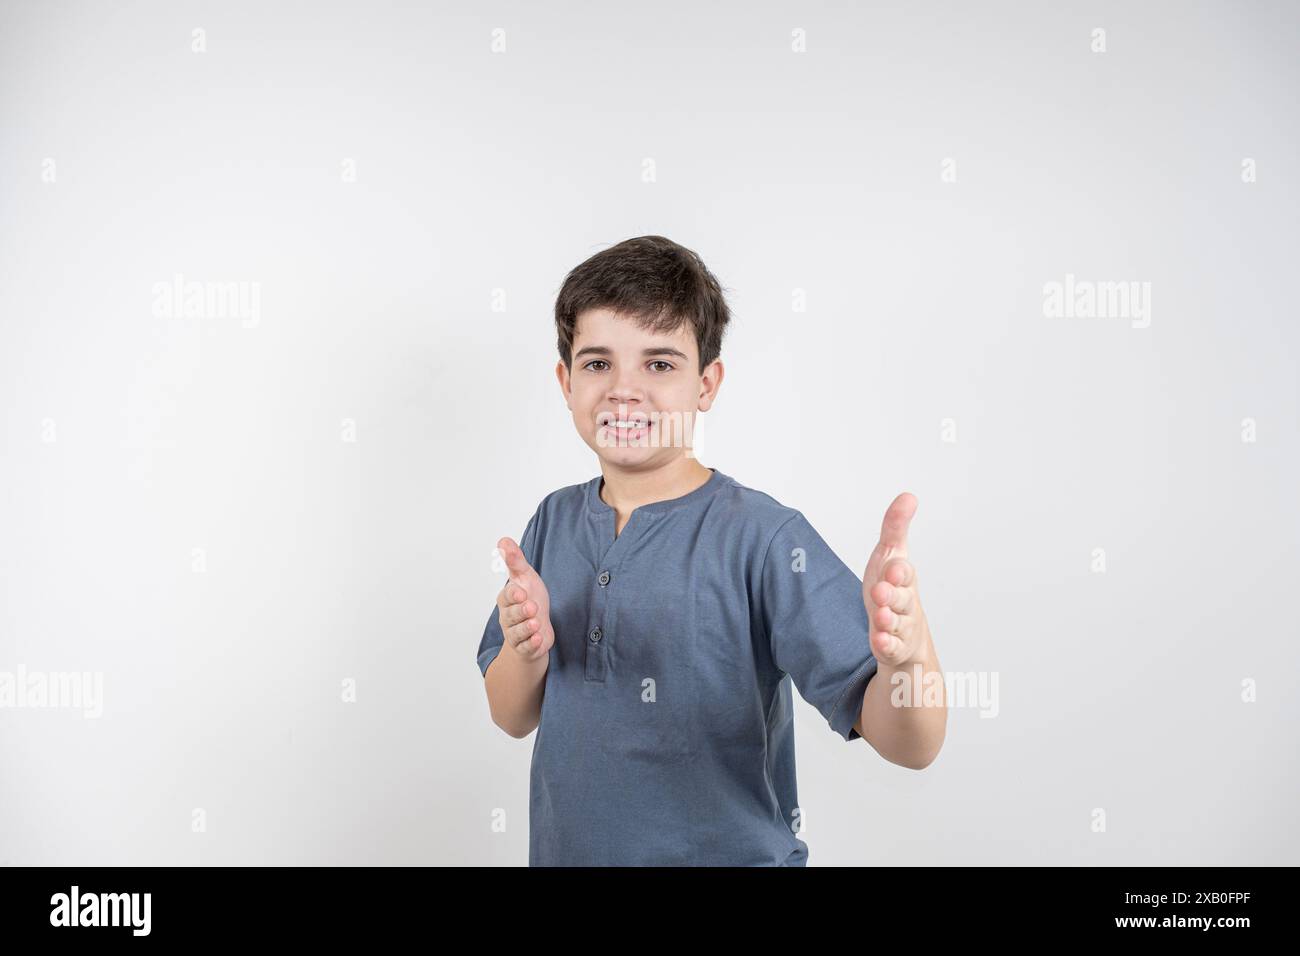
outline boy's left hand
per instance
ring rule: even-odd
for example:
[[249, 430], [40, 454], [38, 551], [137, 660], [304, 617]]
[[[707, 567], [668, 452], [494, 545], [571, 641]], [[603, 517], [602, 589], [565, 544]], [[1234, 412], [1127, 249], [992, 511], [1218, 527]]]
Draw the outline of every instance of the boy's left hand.
[[932, 653], [931, 635], [918, 594], [916, 571], [907, 558], [907, 532], [919, 501], [914, 495], [904, 492], [894, 499], [884, 516], [880, 539], [869, 560], [863, 579], [863, 596], [870, 623], [869, 639], [872, 653], [881, 665], [902, 666], [921, 659]]

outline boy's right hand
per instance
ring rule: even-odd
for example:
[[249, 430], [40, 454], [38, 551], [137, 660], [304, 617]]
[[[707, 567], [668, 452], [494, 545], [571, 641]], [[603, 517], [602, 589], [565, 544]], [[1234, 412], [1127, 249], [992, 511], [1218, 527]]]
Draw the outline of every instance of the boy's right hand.
[[509, 579], [498, 596], [499, 623], [507, 645], [514, 648], [525, 661], [533, 662], [546, 657], [554, 643], [554, 635], [549, 616], [549, 595], [540, 575], [528, 564], [519, 546], [509, 537], [499, 539], [497, 546], [509, 570]]

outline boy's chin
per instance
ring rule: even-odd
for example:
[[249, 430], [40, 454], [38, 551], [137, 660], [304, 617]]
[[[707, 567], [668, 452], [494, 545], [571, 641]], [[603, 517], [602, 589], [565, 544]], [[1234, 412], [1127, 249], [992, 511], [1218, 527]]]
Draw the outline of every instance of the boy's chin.
[[668, 450], [647, 444], [639, 445], [632, 443], [624, 445], [612, 444], [602, 445], [598, 442], [592, 441], [591, 446], [601, 459], [612, 464], [642, 463], [661, 456]]
[[624, 447], [610, 446], [606, 447], [596, 446], [595, 450], [600, 458], [611, 463], [619, 463], [642, 462], [656, 457], [662, 453], [662, 449], [650, 447], [638, 447], [630, 446]]

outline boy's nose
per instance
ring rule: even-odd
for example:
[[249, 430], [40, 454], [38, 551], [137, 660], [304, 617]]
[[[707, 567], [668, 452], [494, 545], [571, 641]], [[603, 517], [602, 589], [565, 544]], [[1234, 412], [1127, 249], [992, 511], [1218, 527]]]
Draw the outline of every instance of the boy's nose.
[[608, 395], [608, 399], [611, 405], [627, 404], [630, 408], [639, 405], [643, 397], [640, 389], [628, 386], [616, 388], [610, 391]]

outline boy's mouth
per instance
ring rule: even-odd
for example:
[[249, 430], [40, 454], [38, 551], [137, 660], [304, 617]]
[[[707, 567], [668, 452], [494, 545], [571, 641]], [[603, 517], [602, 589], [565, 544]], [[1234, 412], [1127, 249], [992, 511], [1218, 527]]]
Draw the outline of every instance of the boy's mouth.
[[634, 414], [625, 419], [618, 419], [613, 413], [601, 415], [598, 419], [598, 425], [607, 431], [612, 436], [632, 439], [644, 437], [649, 431], [649, 417], [642, 414]]

